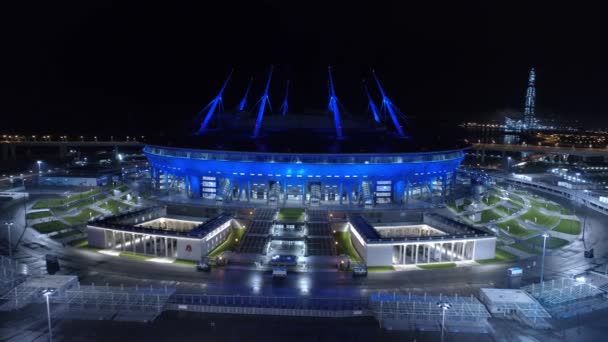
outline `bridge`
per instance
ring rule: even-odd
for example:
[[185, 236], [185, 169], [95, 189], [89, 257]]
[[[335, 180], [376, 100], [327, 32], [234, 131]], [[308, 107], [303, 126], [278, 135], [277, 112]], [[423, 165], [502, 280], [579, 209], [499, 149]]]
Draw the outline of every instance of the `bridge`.
[[584, 161], [587, 157], [603, 157], [608, 159], [608, 148], [594, 147], [557, 146], [534, 145], [526, 144], [498, 144], [474, 143], [470, 149], [474, 151], [476, 155], [481, 157], [482, 162], [485, 162], [485, 156], [488, 151], [501, 152], [503, 157], [508, 153], [522, 153], [545, 154], [564, 156], [570, 156], [572, 155], [582, 157]]
[[76, 140], [72, 141], [0, 141], [0, 145], [2, 146], [2, 160], [16, 159], [16, 152], [17, 148], [28, 148], [51, 147], [58, 148], [60, 158], [62, 158], [66, 156], [70, 148], [97, 147], [142, 147], [146, 144], [138, 141], [91, 141]]

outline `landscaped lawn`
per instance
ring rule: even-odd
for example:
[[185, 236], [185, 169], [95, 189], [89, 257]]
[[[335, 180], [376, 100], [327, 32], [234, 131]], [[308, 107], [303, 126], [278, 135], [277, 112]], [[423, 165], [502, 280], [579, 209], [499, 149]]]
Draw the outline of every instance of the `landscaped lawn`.
[[48, 217], [54, 216], [52, 212], [47, 210], [48, 211], [29, 212], [26, 216], [27, 219], [30, 220]]
[[64, 220], [73, 225], [83, 224], [87, 222], [90, 218], [91, 218], [101, 214], [100, 213], [94, 210], [89, 208], [85, 208], [78, 214], [74, 216], [64, 217]]
[[86, 238], [83, 238], [79, 239], [73, 240], [68, 243], [68, 245], [78, 248], [87, 248], [88, 246], [88, 239]]
[[60, 221], [48, 221], [50, 222], [45, 222], [32, 225], [32, 227], [38, 231], [39, 232], [45, 234], [52, 232], [57, 231], [68, 228], [70, 227]]
[[347, 255], [352, 261], [360, 263], [361, 259], [358, 253], [352, 244], [350, 232], [337, 232], [334, 234], [334, 238], [337, 243], [336, 247], [338, 255]]
[[519, 217], [523, 220], [528, 220], [539, 225], [544, 225], [542, 226], [550, 227], [556, 225], [559, 221], [559, 217], [555, 216], [551, 216], [545, 215], [541, 213], [536, 209], [531, 209]]
[[580, 234], [581, 232], [581, 224], [579, 221], [567, 219], [562, 219], [556, 228], [552, 229], [555, 231], [567, 234], [576, 235]]
[[523, 237], [527, 236], [533, 233], [533, 231], [528, 230], [523, 227], [515, 220], [507, 220], [509, 221], [501, 222], [496, 224], [499, 228], [509, 233], [514, 236]]
[[35, 209], [42, 209], [46, 208], [59, 207], [67, 204], [74, 201], [87, 198], [100, 193], [102, 189], [94, 189], [78, 194], [71, 195], [67, 197], [63, 198], [59, 198], [43, 200], [38, 201], [32, 208]]
[[454, 263], [438, 263], [434, 264], [428, 264], [416, 265], [420, 268], [425, 269], [434, 269], [451, 268], [456, 267], [456, 264]]
[[511, 209], [507, 207], [502, 205], [499, 205], [495, 207], [496, 210], [506, 215], [507, 216], [512, 214], [516, 212], [516, 209]]
[[486, 223], [488, 222], [502, 217], [502, 216], [491, 209], [488, 209], [481, 212], [481, 218], [479, 222], [482, 223]]
[[515, 201], [511, 199], [507, 201], [510, 205], [518, 210], [522, 208], [523, 208], [523, 202], [521, 202]]
[[483, 203], [489, 206], [493, 205], [501, 201], [500, 197], [497, 196], [493, 194], [490, 194], [492, 195], [487, 196], [483, 199]]
[[531, 204], [534, 208], [543, 208], [547, 210], [559, 213], [566, 215], [570, 215], [571, 211], [565, 208], [558, 204], [551, 202], [542, 202], [535, 200], [530, 200]]
[[[546, 244], [546, 248], [550, 249], [554, 249], [562, 247], [568, 244], [568, 241], [560, 238], [553, 237], [549, 237], [547, 240]], [[528, 240], [527, 241], [533, 244], [540, 253], [542, 251], [543, 239], [545, 239], [541, 236], [537, 236]]]
[[392, 266], [370, 266], [372, 267], [367, 267], [367, 271], [370, 272], [379, 272], [390, 271], [394, 271], [394, 267]]
[[283, 208], [279, 210], [278, 215], [278, 220], [293, 221], [302, 221], [304, 220], [304, 216], [305, 210], [300, 208]]
[[495, 258], [491, 259], [479, 260], [476, 261], [480, 264], [489, 264], [493, 263], [510, 262], [516, 261], [518, 259], [517, 256], [503, 250], [497, 248], [495, 251]]
[[239, 241], [242, 241], [242, 238], [247, 230], [243, 228], [244, 229], [232, 229], [224, 242], [219, 245], [207, 255], [210, 257], [215, 257], [219, 256], [223, 252], [229, 250], [233, 250], [237, 246]]
[[117, 190], [121, 192], [125, 192], [129, 190], [129, 187], [125, 185], [123, 185], [117, 188]]
[[60, 239], [72, 236], [81, 234], [81, 232], [75, 229], [74, 229], [61, 233], [57, 234], [51, 237], [54, 239]]
[[121, 202], [111, 199], [108, 200], [99, 205], [100, 207], [110, 211], [114, 214], [118, 214], [120, 211], [119, 207], [120, 208], [124, 209], [130, 207], [130, 206]]
[[175, 259], [173, 263], [176, 264], [180, 264], [192, 266], [198, 265], [196, 261], [180, 259]]
[[152, 258], [152, 257], [140, 254], [138, 254], [130, 252], [121, 252], [119, 255], [119, 256], [133, 259], [142, 260], [148, 260]]

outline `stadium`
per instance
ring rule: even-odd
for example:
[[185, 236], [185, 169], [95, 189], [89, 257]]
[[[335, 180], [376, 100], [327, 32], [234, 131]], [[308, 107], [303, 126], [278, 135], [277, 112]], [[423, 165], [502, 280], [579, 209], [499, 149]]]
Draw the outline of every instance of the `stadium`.
[[219, 112], [223, 92], [230, 78], [226, 80], [220, 92], [212, 102], [200, 112], [196, 133], [174, 138], [165, 143], [145, 146], [144, 151], [150, 163], [153, 185], [156, 190], [181, 194], [200, 201], [242, 202], [259, 205], [292, 206], [370, 206], [408, 203], [412, 200], [447, 196], [454, 181], [456, 170], [464, 157], [463, 146], [447, 138], [443, 139], [432, 131], [416, 132], [407, 119], [390, 100], [375, 75], [381, 99], [379, 108], [366, 86], [371, 115], [359, 116], [346, 113], [336, 97], [330, 70], [329, 77], [329, 103], [327, 111], [294, 113], [288, 111], [287, 90], [279, 113], [265, 114], [269, 100], [268, 91], [272, 74], [271, 68], [263, 95], [252, 110], [245, 110], [249, 86], [238, 109], [232, 112]]

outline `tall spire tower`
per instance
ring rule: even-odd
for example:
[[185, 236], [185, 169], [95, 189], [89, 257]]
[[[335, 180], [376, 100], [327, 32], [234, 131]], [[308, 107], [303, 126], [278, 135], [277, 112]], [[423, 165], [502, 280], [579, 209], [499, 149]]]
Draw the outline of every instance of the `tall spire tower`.
[[529, 73], [528, 84], [525, 101], [525, 105], [523, 117], [523, 122], [525, 129], [531, 129], [536, 127], [535, 108], [536, 93], [535, 88], [535, 69], [532, 67]]

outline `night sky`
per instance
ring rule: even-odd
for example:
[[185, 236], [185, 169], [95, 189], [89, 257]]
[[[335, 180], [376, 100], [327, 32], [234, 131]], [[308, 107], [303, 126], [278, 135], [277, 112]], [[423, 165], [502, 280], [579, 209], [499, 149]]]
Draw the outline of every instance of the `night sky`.
[[406, 115], [449, 122], [498, 118], [505, 111], [522, 111], [528, 69], [533, 65], [538, 71], [537, 107], [539, 115], [580, 121], [589, 126], [607, 126], [608, 62], [605, 12], [598, 8], [552, 3], [532, 6], [526, 2], [496, 7], [487, 2], [429, 2], [413, 5], [409, 2], [307, 1], [199, 1], [199, 7], [150, 3], [128, 4], [107, 1], [47, 2], [16, 8], [5, 8], [3, 22], [2, 131], [65, 134], [156, 134], [191, 118], [214, 96], [230, 69], [236, 70], [224, 97], [226, 108], [234, 108], [245, 89], [248, 78], [254, 76], [253, 97], [259, 97], [269, 64], [277, 66], [270, 93], [273, 109], [278, 110], [286, 80], [291, 79], [290, 106], [293, 111], [318, 110], [327, 106], [327, 65], [333, 65], [337, 94], [352, 116], [366, 115], [361, 80], [369, 77], [372, 67], [380, 75], [390, 96]]

